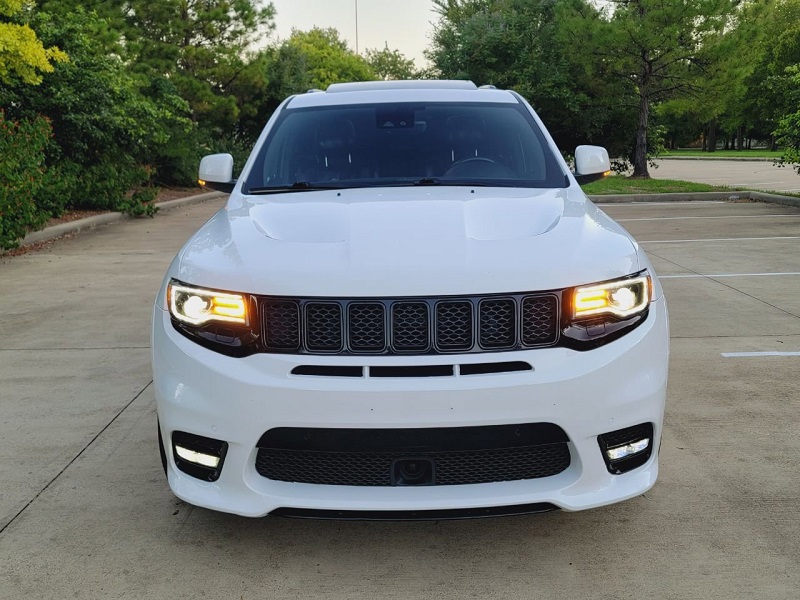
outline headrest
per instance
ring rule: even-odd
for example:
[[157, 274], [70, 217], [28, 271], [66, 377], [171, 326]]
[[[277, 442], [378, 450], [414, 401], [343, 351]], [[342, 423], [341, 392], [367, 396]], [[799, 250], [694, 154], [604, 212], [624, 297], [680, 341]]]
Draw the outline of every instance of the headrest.
[[484, 124], [482, 120], [472, 117], [455, 115], [448, 118], [445, 124], [448, 141], [455, 145], [478, 145], [484, 138]]
[[355, 141], [355, 129], [352, 122], [348, 120], [342, 120], [322, 124], [318, 130], [317, 141], [319, 148], [326, 152], [349, 148]]

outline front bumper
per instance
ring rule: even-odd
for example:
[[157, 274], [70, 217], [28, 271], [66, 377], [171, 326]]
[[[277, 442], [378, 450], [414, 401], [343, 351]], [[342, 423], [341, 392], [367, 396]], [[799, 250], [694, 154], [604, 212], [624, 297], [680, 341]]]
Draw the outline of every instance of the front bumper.
[[[647, 321], [628, 334], [596, 350], [579, 352], [560, 347], [501, 353], [444, 356], [336, 357], [260, 354], [243, 358], [227, 357], [201, 347], [173, 330], [168, 313], [155, 307], [153, 325], [153, 363], [155, 391], [162, 435], [166, 445], [176, 430], [226, 441], [229, 445], [219, 480], [204, 482], [176, 469], [171, 450], [167, 449], [169, 484], [175, 494], [191, 504], [246, 516], [262, 516], [281, 508], [333, 511], [415, 511], [460, 509], [550, 503], [565, 510], [583, 510], [620, 501], [642, 494], [655, 484], [667, 381], [668, 353], [668, 319], [663, 297], [652, 303]], [[256, 443], [265, 431], [277, 427], [368, 428], [420, 428], [533, 423], [555, 423], [570, 437], [571, 466], [557, 475], [538, 479], [483, 484], [415, 487], [374, 487], [319, 485], [272, 481], [255, 472]], [[297, 365], [409, 366], [514, 361], [529, 361], [534, 370], [510, 373], [432, 378], [346, 378], [290, 375]], [[600, 434], [645, 422], [654, 424], [653, 453], [646, 464], [628, 473], [612, 476], [606, 467], [596, 438]]]

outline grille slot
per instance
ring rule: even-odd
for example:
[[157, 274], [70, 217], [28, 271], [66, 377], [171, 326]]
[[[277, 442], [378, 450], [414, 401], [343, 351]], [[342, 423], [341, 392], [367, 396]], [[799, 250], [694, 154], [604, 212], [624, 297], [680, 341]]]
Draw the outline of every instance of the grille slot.
[[396, 302], [392, 308], [393, 349], [402, 352], [425, 351], [430, 347], [430, 330], [428, 305], [423, 302]]
[[549, 295], [529, 296], [522, 300], [522, 342], [527, 346], [555, 343], [558, 333], [558, 321], [557, 300], [555, 296]]
[[268, 348], [284, 350], [295, 350], [300, 348], [300, 322], [299, 307], [297, 303], [292, 301], [265, 302], [264, 319], [265, 342]]
[[427, 354], [470, 353], [521, 349], [556, 344], [559, 332], [559, 297], [557, 293], [520, 294], [458, 298], [368, 299], [306, 299], [263, 297], [259, 300], [263, 327], [263, 351], [308, 354]]
[[436, 304], [436, 344], [437, 348], [444, 351], [467, 350], [471, 348], [473, 343], [472, 304], [468, 301], [443, 301]]
[[479, 342], [482, 348], [505, 348], [513, 346], [516, 341], [516, 307], [513, 299], [482, 300], [480, 304], [479, 335]]
[[379, 352], [383, 350], [386, 344], [386, 330], [384, 305], [379, 303], [351, 303], [348, 308], [349, 328], [349, 346], [352, 351]]
[[306, 328], [306, 341], [308, 350], [326, 352], [339, 352], [342, 348], [342, 309], [339, 303], [309, 303], [305, 305]]

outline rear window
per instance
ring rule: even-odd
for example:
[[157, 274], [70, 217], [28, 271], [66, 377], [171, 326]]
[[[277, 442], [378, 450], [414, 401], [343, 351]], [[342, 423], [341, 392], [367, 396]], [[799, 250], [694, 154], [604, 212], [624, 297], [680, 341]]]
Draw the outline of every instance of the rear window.
[[565, 187], [565, 177], [535, 121], [522, 105], [487, 103], [436, 103], [379, 104], [287, 109], [282, 112], [260, 151], [244, 187], [245, 194], [254, 189], [290, 187], [299, 184], [351, 187], [408, 185], [419, 183], [453, 185], [480, 185], [526, 187]]

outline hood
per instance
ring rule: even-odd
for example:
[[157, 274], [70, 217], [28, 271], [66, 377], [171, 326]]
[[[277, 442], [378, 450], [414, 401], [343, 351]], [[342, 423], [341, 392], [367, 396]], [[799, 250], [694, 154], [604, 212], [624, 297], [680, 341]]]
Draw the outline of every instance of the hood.
[[628, 233], [586, 199], [580, 189], [554, 190], [522, 188], [406, 187], [322, 191], [247, 197], [236, 196], [185, 244], [173, 276], [189, 283], [220, 289], [268, 295], [347, 297], [426, 296], [501, 293], [556, 289], [614, 278], [636, 272], [639, 267], [634, 245]]

